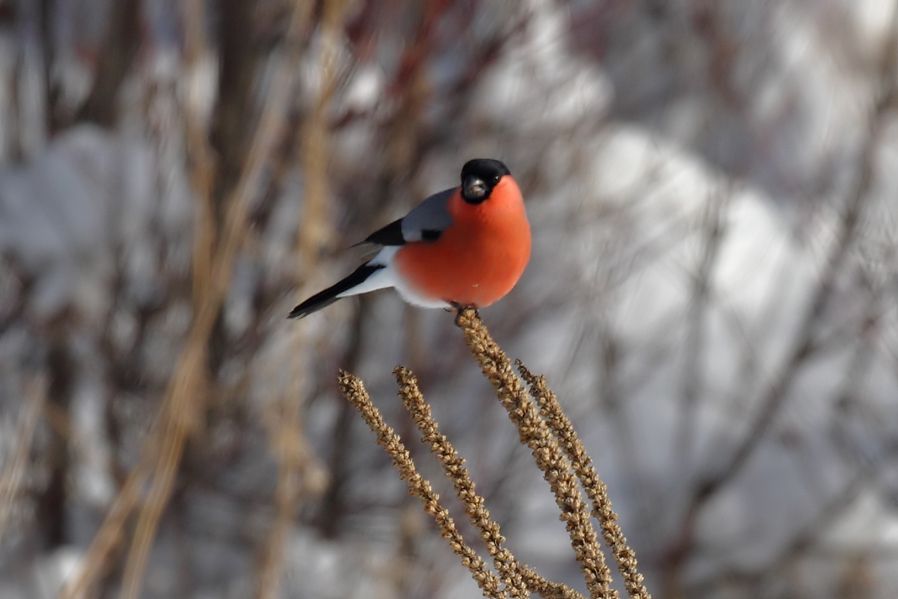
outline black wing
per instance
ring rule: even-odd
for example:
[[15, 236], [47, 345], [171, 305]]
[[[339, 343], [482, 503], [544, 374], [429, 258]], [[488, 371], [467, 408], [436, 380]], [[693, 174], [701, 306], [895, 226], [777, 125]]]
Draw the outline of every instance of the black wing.
[[402, 228], [402, 217], [387, 225], [368, 236], [363, 243], [373, 243], [385, 246], [393, 246], [404, 245], [406, 241], [403, 235]]
[[352, 273], [335, 284], [310, 297], [295, 307], [289, 314], [287, 318], [302, 318], [333, 303], [338, 300], [340, 294], [364, 282], [373, 274], [385, 266], [366, 263], [359, 267]]
[[448, 203], [455, 188], [451, 188], [430, 196], [403, 218], [398, 219], [369, 235], [362, 243], [372, 243], [387, 246], [398, 246], [410, 242], [418, 242], [422, 241], [431, 242], [439, 238], [442, 232], [451, 225], [452, 219], [448, 209]]

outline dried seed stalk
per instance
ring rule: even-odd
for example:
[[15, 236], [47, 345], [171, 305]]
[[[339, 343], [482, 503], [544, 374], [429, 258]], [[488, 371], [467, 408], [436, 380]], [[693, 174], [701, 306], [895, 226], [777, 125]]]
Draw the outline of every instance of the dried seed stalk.
[[459, 311], [455, 321], [462, 329], [469, 349], [496, 390], [498, 398], [518, 429], [521, 441], [530, 448], [535, 461], [549, 484], [571, 540], [571, 544], [582, 570], [590, 596], [607, 599], [619, 597], [612, 585], [611, 573], [605, 561], [588, 511], [583, 501], [571, 466], [536, 406], [513, 371], [509, 358], [492, 338], [475, 310], [467, 308]]
[[371, 401], [362, 381], [354, 375], [340, 371], [339, 382], [342, 393], [358, 410], [370, 428], [377, 436], [378, 442], [392, 458], [394, 465], [408, 485], [409, 492], [421, 500], [427, 513], [433, 518], [439, 527], [441, 536], [447, 541], [452, 549], [461, 559], [462, 564], [468, 569], [485, 596], [498, 599], [506, 597], [498, 577], [488, 570], [482, 558], [464, 541], [448, 511], [440, 502], [438, 494], [434, 491], [429, 481], [423, 478], [417, 470], [409, 452], [393, 429], [385, 423], [379, 411]]
[[645, 587], [643, 575], [639, 572], [636, 554], [629, 546], [618, 521], [618, 516], [613, 510], [607, 487], [599, 477], [580, 439], [543, 376], [537, 376], [530, 372], [519, 359], [514, 363], [529, 386], [531, 395], [537, 403], [543, 418], [561, 444], [593, 506], [593, 514], [600, 522], [604, 540], [613, 552], [629, 596], [635, 599], [650, 599], [651, 595]]
[[399, 388], [399, 394], [422, 435], [422, 440], [441, 463], [447, 476], [452, 482], [470, 520], [479, 530], [507, 592], [513, 597], [529, 597], [532, 590], [546, 597], [580, 597], [579, 593], [564, 585], [545, 580], [530, 568], [519, 563], [513, 554], [507, 548], [498, 523], [494, 521], [485, 505], [485, 499], [476, 492], [476, 487], [464, 462], [447, 437], [440, 432], [438, 424], [433, 418], [431, 408], [424, 398], [414, 374], [408, 368], [398, 367], [394, 370]]

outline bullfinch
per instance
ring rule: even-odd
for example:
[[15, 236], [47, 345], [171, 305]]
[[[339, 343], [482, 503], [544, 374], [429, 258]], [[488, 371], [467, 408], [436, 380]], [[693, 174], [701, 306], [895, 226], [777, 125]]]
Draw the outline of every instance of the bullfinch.
[[509, 292], [520, 278], [529, 260], [531, 248], [531, 234], [520, 189], [504, 163], [491, 159], [473, 159], [463, 165], [460, 185], [431, 195], [405, 216], [372, 233], [362, 242], [376, 245], [380, 249], [373, 257], [340, 281], [305, 300], [291, 311], [289, 318], [302, 318], [342, 298], [390, 287], [395, 288], [403, 299], [414, 305], [428, 308], [471, 307], [479, 308], [491, 305]]

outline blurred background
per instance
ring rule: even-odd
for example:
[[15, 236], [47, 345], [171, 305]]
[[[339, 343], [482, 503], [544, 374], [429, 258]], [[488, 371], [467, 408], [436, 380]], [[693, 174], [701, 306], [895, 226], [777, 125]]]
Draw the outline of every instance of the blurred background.
[[1, 597], [471, 597], [479, 594], [359, 418], [336, 392], [337, 368], [357, 372], [458, 517], [459, 506], [397, 401], [391, 370], [398, 362], [415, 369], [445, 431], [458, 446], [515, 554], [547, 576], [584, 588], [551, 496], [445, 312], [409, 309], [390, 291], [340, 302], [300, 322], [284, 320], [294, 303], [353, 269], [362, 257], [348, 246], [401, 215], [427, 194], [456, 184], [461, 164], [474, 156], [506, 161], [524, 190], [535, 238], [532, 262], [515, 292], [481, 314], [506, 351], [547, 376], [595, 459], [656, 598], [892, 598], [898, 596], [898, 257], [898, 3], [891, 0], [524, 0], [0, 0], [0, 592]]

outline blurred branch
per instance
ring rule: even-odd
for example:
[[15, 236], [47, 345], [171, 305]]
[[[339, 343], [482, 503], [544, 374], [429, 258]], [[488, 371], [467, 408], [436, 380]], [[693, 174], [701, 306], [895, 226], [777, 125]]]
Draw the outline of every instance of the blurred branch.
[[683, 350], [683, 367], [681, 376], [680, 405], [674, 435], [673, 455], [678, 464], [685, 465], [691, 464], [697, 403], [703, 387], [702, 376], [706, 342], [706, 324], [712, 291], [712, 278], [724, 236], [724, 223], [731, 193], [727, 190], [713, 193], [707, 198], [703, 212], [702, 239], [698, 269], [692, 279], [691, 295], [688, 302], [687, 329]]
[[886, 129], [884, 124], [890, 112], [894, 110], [898, 88], [895, 71], [898, 54], [898, 2], [893, 11], [890, 33], [885, 42], [880, 60], [878, 83], [867, 128], [867, 133], [857, 157], [857, 174], [843, 211], [836, 240], [830, 248], [820, 280], [805, 309], [788, 352], [777, 374], [765, 387], [757, 410], [745, 433], [728, 458], [699, 481], [687, 505], [678, 536], [668, 550], [667, 563], [668, 575], [674, 578], [668, 582], [668, 591], [674, 593], [679, 584], [675, 579], [679, 574], [680, 566], [693, 542], [696, 521], [701, 508], [740, 473], [768, 432], [786, 403], [799, 374], [818, 349], [817, 328], [829, 304], [837, 280], [842, 272], [858, 232], [858, 225], [875, 179], [876, 155]]
[[826, 546], [819, 545], [842, 515], [855, 505], [855, 501], [869, 488], [869, 483], [879, 475], [885, 466], [898, 455], [898, 444], [878, 461], [858, 464], [857, 468], [846, 483], [824, 500], [820, 508], [798, 528], [794, 534], [757, 569], [737, 568], [723, 569], [714, 573], [710, 576], [690, 583], [690, 589], [708, 589], [722, 584], [729, 579], [752, 581], [771, 580], [781, 580], [798, 560], [810, 553], [816, 547], [821, 551], [826, 551]]
[[110, 127], [115, 124], [118, 114], [116, 107], [119, 91], [128, 73], [138, 49], [142, 38], [140, 18], [142, 13], [139, 0], [119, 0], [111, 3], [107, 17], [106, 37], [99, 53], [99, 58], [92, 88], [88, 97], [76, 116], [76, 120], [84, 120], [94, 122], [105, 127]]
[[3, 538], [4, 531], [13, 509], [14, 504], [18, 498], [23, 477], [26, 472], [34, 435], [47, 398], [47, 385], [44, 379], [30, 381], [26, 388], [23, 407], [21, 408], [15, 435], [14, 452], [0, 473], [0, 538]]
[[190, 0], [184, 4], [183, 17], [185, 24], [185, 46], [184, 55], [187, 76], [191, 83], [187, 88], [187, 96], [184, 103], [184, 122], [187, 158], [190, 166], [189, 173], [191, 185], [194, 191], [195, 220], [192, 253], [192, 294], [194, 311], [198, 313], [203, 292], [212, 284], [210, 279], [218, 229], [213, 194], [214, 181], [218, 172], [209, 139], [208, 121], [199, 94], [204, 59], [209, 50], [205, 32], [205, 6], [203, 0]]
[[[70, 439], [61, 430], [51, 430], [45, 451], [49, 469], [49, 480], [37, 496], [36, 516], [40, 525], [45, 549], [53, 549], [69, 543], [66, 505], [69, 501], [70, 486], [68, 482], [71, 472], [72, 455]], [[68, 315], [62, 315], [51, 324], [46, 358], [47, 393], [45, 411], [58, 414], [64, 422], [69, 419], [76, 378], [76, 363], [70, 343], [68, 328], [65, 323]]]
[[139, 594], [150, 546], [163, 510], [168, 501], [185, 441], [196, 428], [204, 403], [201, 399], [205, 390], [204, 372], [209, 339], [223, 303], [238, 250], [246, 230], [245, 223], [250, 203], [259, 188], [264, 172], [281, 135], [297, 70], [298, 52], [298, 37], [302, 28], [301, 11], [294, 7], [285, 43], [288, 53], [280, 57], [280, 64], [275, 74], [240, 177], [226, 204], [227, 209], [221, 240], [216, 249], [218, 259], [211, 271], [210, 288], [205, 290], [181, 359], [162, 413], [162, 448], [149, 497], [139, 519], [125, 571], [123, 586], [123, 596], [136, 598]]
[[[151, 484], [149, 494], [141, 511], [125, 570], [122, 591], [123, 597], [135, 597], [139, 595], [150, 547], [162, 513], [169, 499], [187, 438], [196, 430], [205, 406], [206, 382], [205, 378], [208, 341], [223, 302], [239, 247], [246, 231], [245, 222], [250, 202], [259, 188], [265, 169], [284, 129], [283, 125], [297, 72], [296, 39], [300, 30], [299, 11], [294, 9], [287, 35], [287, 45], [292, 54], [281, 56], [279, 66], [274, 76], [246, 160], [235, 188], [230, 193], [220, 242], [216, 248], [217, 261], [210, 265], [208, 285], [194, 288], [199, 293], [193, 322], [152, 434], [144, 447], [141, 463], [132, 473], [116, 499], [87, 554], [81, 572], [71, 580], [63, 594], [67, 597], [79, 597], [88, 593], [109, 552], [118, 544], [126, 521], [137, 503], [139, 490], [146, 482]], [[203, 218], [197, 218], [197, 227], [204, 227]]]
[[[322, 87], [313, 109], [308, 115], [302, 140], [301, 167], [304, 174], [303, 212], [297, 237], [298, 266], [301, 278], [313, 270], [321, 246], [330, 234], [327, 218], [328, 182], [328, 160], [329, 156], [326, 111], [336, 86], [336, 66], [341, 28], [348, 2], [341, 0], [325, 1], [321, 21], [322, 46], [318, 58], [318, 68], [322, 78]], [[310, 465], [310, 450], [304, 437], [301, 414], [303, 364], [294, 368], [292, 383], [286, 397], [281, 400], [280, 413], [272, 438], [274, 447], [279, 462], [278, 483], [276, 491], [277, 516], [268, 539], [258, 585], [258, 598], [263, 599], [276, 598], [283, 557], [283, 548], [299, 498], [302, 483]], [[305, 347], [309, 342], [305, 334], [305, 323], [297, 323], [293, 342], [293, 355], [299, 357], [307, 354]], [[309, 23], [311, 14], [312, 3], [297, 0], [295, 9], [301, 23]]]

